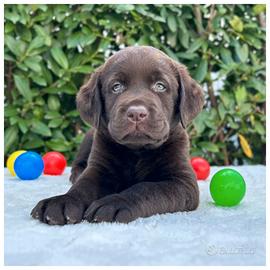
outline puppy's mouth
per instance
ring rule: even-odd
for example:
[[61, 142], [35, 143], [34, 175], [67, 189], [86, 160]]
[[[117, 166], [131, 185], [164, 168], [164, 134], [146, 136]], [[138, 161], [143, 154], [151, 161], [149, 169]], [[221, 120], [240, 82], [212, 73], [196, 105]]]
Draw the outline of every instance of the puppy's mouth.
[[162, 121], [159, 125], [153, 126], [150, 128], [146, 125], [135, 124], [133, 125], [127, 125], [124, 127], [119, 128], [119, 127], [115, 129], [114, 125], [109, 124], [109, 131], [114, 140], [121, 144], [125, 145], [132, 148], [136, 148], [145, 147], [147, 148], [156, 147], [160, 145], [168, 139], [168, 134], [169, 129], [167, 121]]
[[149, 135], [137, 125], [134, 126], [136, 127], [131, 128], [133, 129], [128, 132], [130, 133], [128, 133], [121, 138], [121, 140], [126, 140], [134, 138], [143, 139], [153, 140], [153, 138]]

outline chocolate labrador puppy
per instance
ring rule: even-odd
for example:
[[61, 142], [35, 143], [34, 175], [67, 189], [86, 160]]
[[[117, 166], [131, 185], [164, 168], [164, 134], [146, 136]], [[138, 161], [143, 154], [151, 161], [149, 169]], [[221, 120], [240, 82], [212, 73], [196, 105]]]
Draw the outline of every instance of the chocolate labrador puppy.
[[72, 186], [67, 193], [40, 201], [32, 211], [32, 217], [51, 225], [60, 225], [79, 222], [84, 219], [90, 222], [118, 222], [127, 223], [141, 217], [148, 217], [155, 214], [171, 213], [179, 211], [190, 211], [197, 208], [199, 201], [199, 193], [196, 178], [190, 164], [189, 155], [189, 140], [185, 128], [201, 110], [203, 105], [203, 95], [201, 87], [190, 77], [185, 66], [176, 62], [159, 50], [148, 46], [135, 46], [123, 49], [112, 56], [92, 74], [90, 80], [82, 86], [77, 96], [77, 106], [82, 118], [94, 127], [87, 133], [73, 164], [71, 178]]

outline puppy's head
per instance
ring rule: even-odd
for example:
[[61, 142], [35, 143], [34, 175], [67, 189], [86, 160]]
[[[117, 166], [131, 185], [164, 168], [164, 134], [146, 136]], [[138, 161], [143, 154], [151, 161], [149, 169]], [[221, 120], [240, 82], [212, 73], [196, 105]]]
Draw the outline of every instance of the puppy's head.
[[154, 148], [159, 146], [167, 140], [171, 129], [175, 127], [180, 122], [184, 129], [201, 110], [203, 105], [203, 96], [201, 87], [190, 77], [185, 66], [174, 61], [165, 54], [157, 49], [147, 46], [137, 46], [135, 47], [129, 47], [118, 52], [108, 59], [105, 64], [100, 67], [91, 75], [90, 79], [86, 84], [82, 86], [77, 96], [77, 106], [82, 118], [94, 126], [99, 129], [106, 129], [115, 141], [131, 148]]

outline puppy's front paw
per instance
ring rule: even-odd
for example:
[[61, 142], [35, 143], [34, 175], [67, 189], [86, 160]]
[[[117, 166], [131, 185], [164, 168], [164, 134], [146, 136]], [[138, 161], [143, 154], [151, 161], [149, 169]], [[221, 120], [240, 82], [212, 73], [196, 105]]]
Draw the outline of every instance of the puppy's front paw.
[[84, 215], [84, 219], [90, 222], [113, 222], [128, 223], [134, 220], [138, 217], [136, 214], [135, 210], [131, 203], [127, 202], [121, 195], [117, 194], [112, 194], [114, 195], [109, 195], [100, 199], [95, 201], [89, 206]]
[[66, 194], [62, 195], [53, 197], [40, 201], [32, 210], [31, 215], [33, 218], [38, 219], [42, 222], [51, 225], [57, 225], [72, 224], [80, 222], [82, 220], [84, 211], [86, 207], [81, 201], [70, 196]]

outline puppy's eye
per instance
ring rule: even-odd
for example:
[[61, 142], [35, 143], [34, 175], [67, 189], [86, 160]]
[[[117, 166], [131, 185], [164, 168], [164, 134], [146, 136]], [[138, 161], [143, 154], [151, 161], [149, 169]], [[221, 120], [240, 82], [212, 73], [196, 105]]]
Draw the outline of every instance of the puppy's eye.
[[118, 82], [116, 83], [114, 83], [112, 88], [112, 92], [116, 94], [122, 93], [124, 90], [124, 85]]
[[162, 82], [158, 82], [156, 83], [155, 83], [154, 87], [154, 91], [158, 92], [162, 92], [166, 91], [166, 87]]

